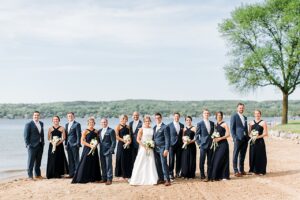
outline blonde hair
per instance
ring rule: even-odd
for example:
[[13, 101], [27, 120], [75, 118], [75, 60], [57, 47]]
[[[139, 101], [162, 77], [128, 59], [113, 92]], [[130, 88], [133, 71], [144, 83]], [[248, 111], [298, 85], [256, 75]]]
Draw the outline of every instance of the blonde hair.
[[95, 119], [94, 117], [89, 117], [87, 121], [87, 124], [88, 126], [91, 121], [95, 124], [96, 124]]
[[121, 120], [125, 118], [128, 120], [128, 116], [124, 114], [123, 114], [119, 116], [119, 120]]
[[147, 119], [151, 122], [151, 118], [150, 115], [145, 115], [143, 119], [144, 123]]

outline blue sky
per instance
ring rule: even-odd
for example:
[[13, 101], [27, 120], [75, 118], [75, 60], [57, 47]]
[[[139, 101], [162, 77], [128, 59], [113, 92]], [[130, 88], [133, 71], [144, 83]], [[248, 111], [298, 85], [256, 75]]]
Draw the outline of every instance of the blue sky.
[[[232, 10], [243, 3], [260, 2], [260, 0], [245, 1], [247, 0], [206, 0], [202, 1], [190, 0], [181, 1], [171, 0], [145, 0], [141, 1], [133, 0], [106, 1], [102, 0], [77, 0], [54, 0], [50, 1], [30, 0], [24, 1], [18, 0], [0, 1], [0, 94], [0, 103], [44, 102], [87, 100], [91, 101], [133, 99], [193, 100], [230, 99], [268, 100], [281, 99], [281, 92], [275, 88], [270, 87], [245, 94], [240, 94], [227, 84], [223, 69], [229, 59], [226, 55], [228, 48], [219, 33], [217, 28], [222, 19], [229, 17]], [[299, 88], [289, 99], [299, 99], [300, 92]]]

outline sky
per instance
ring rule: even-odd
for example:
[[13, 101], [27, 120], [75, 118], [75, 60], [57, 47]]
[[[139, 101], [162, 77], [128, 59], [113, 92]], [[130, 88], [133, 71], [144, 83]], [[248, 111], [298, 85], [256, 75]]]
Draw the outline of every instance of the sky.
[[[229, 61], [228, 52], [229, 48], [218, 31], [218, 25], [224, 19], [229, 17], [232, 10], [243, 3], [250, 3], [261, 2], [261, 0], [187, 0], [183, 1], [175, 0], [69, 0], [53, 0], [49, 1], [39, 0], [0, 0], [0, 103], [35, 103], [84, 100], [91, 101], [105, 101], [129, 99], [191, 100], [255, 100], [259, 101], [268, 100], [281, 100], [282, 96], [280, 91], [273, 87], [264, 88], [245, 94], [241, 94], [228, 84], [223, 68]], [[299, 99], [300, 93], [298, 88], [289, 99]]]

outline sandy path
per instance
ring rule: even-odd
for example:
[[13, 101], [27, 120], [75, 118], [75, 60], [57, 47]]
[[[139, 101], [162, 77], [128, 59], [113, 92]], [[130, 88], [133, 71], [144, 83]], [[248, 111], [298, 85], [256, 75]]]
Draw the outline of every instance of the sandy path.
[[[182, 179], [174, 181], [171, 187], [166, 187], [162, 185], [156, 186], [131, 186], [124, 182], [114, 181], [112, 186], [108, 186], [101, 184], [88, 184], [76, 185], [70, 184], [71, 179], [59, 179], [32, 181], [27, 181], [23, 179], [18, 179], [6, 182], [0, 184], [0, 199], [53, 199], [57, 198], [64, 199], [174, 199], [257, 199], [300, 199], [300, 145], [294, 141], [269, 138], [266, 141], [268, 161], [267, 175], [262, 177], [253, 175], [240, 178], [236, 178], [232, 176], [232, 180], [224, 181], [204, 183], [197, 179], [187, 181]], [[232, 153], [232, 145], [230, 141], [230, 151]], [[246, 164], [246, 171], [248, 168], [248, 161]], [[199, 174], [197, 165], [197, 176]]]

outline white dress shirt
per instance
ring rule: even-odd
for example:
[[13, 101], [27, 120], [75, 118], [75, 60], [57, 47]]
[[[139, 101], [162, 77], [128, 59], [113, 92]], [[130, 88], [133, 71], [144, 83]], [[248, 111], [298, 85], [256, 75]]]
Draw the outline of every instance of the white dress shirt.
[[102, 141], [107, 130], [107, 126], [106, 128], [103, 128], [101, 132], [101, 139]]
[[180, 127], [179, 122], [177, 122], [173, 121], [174, 126], [176, 130], [176, 131], [178, 135], [180, 131]]
[[40, 134], [41, 132], [41, 126], [39, 121], [35, 122], [37, 121], [34, 121], [37, 128], [39, 132]]
[[75, 121], [71, 121], [70, 123], [69, 121], [68, 128], [68, 133], [69, 133], [72, 126], [74, 122]]
[[239, 113], [238, 114], [242, 122], [243, 126], [245, 126], [245, 120], [243, 115]]
[[135, 121], [134, 119], [132, 128], [133, 130], [133, 134], [135, 132], [138, 125], [139, 121]]
[[162, 123], [158, 124], [156, 128], [156, 133], [161, 127]]
[[209, 120], [204, 119], [204, 122], [208, 132], [209, 134], [211, 129]]

